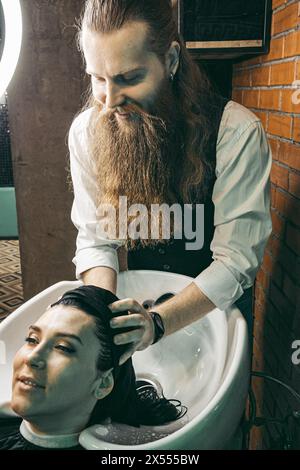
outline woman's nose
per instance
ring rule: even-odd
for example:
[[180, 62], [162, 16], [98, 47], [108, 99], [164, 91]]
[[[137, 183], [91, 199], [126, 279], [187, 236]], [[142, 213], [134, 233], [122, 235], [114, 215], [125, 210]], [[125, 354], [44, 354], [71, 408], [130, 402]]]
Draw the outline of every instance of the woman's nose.
[[26, 355], [25, 360], [24, 362], [29, 366], [33, 368], [43, 369], [45, 367], [46, 363], [46, 359], [43, 353], [40, 351], [34, 350], [36, 351], [32, 351]]

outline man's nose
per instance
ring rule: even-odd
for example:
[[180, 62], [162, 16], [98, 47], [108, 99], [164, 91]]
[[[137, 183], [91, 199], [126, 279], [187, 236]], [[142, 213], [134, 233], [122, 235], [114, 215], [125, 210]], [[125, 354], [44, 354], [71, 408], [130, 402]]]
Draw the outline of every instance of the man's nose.
[[120, 87], [119, 87], [115, 84], [107, 84], [105, 92], [105, 98], [104, 96], [105, 101], [105, 105], [107, 110], [110, 109], [114, 109], [123, 104], [124, 104], [124, 97], [121, 91]]

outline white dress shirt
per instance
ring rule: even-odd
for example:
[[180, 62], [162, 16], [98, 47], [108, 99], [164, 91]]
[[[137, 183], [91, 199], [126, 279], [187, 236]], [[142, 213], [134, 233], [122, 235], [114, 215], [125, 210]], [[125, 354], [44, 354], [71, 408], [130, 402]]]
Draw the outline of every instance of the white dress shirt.
[[[245, 107], [233, 101], [229, 101], [224, 110], [218, 133], [216, 160], [216, 180], [213, 191], [212, 199], [215, 206], [214, 221], [215, 231], [210, 247], [213, 254], [213, 262], [194, 278], [194, 282], [209, 299], [221, 310], [227, 309], [243, 294], [244, 290], [252, 286], [261, 263], [265, 246], [272, 229], [270, 213], [270, 181], [269, 177], [272, 163], [271, 149], [259, 118]], [[74, 199], [71, 215], [72, 221], [78, 230], [76, 255], [72, 260], [76, 267], [76, 278], [80, 279], [83, 272], [93, 267], [102, 266], [110, 267], [119, 273], [118, 257], [116, 249], [122, 245], [123, 241], [100, 238], [96, 233], [96, 193], [97, 185], [90, 157], [87, 150], [87, 143], [89, 136], [89, 121], [91, 117], [92, 109], [88, 109], [76, 117], [71, 126], [69, 134], [70, 167], [74, 190]]]

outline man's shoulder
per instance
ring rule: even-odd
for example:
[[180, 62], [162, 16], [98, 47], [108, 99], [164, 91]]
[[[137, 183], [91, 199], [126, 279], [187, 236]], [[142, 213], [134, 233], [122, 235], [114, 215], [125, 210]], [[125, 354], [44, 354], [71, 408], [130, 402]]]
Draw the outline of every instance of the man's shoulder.
[[220, 143], [222, 139], [226, 138], [230, 139], [237, 138], [247, 129], [254, 125], [261, 125], [261, 122], [258, 116], [257, 116], [250, 110], [244, 106], [232, 100], [230, 100], [225, 106], [220, 125], [219, 130], [218, 139], [218, 143]]
[[73, 120], [70, 127], [69, 134], [73, 136], [75, 135], [77, 137], [87, 136], [91, 123], [91, 121], [93, 117], [95, 109], [94, 107], [91, 107], [79, 113]]

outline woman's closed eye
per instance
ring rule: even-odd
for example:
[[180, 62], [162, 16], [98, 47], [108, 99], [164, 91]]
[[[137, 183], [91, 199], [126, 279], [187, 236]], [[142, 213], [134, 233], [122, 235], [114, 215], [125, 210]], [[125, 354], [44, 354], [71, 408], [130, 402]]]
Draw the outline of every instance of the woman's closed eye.
[[54, 346], [58, 349], [63, 350], [61, 351], [65, 352], [69, 354], [72, 354], [76, 352], [73, 348], [62, 345], [56, 345], [58, 346]]
[[[64, 345], [62, 344], [57, 344], [56, 343], [55, 348], [69, 354], [75, 353], [76, 351], [73, 347]], [[25, 342], [26, 342], [31, 345], [35, 345], [39, 343], [38, 339], [34, 337], [29, 336], [25, 338]]]

